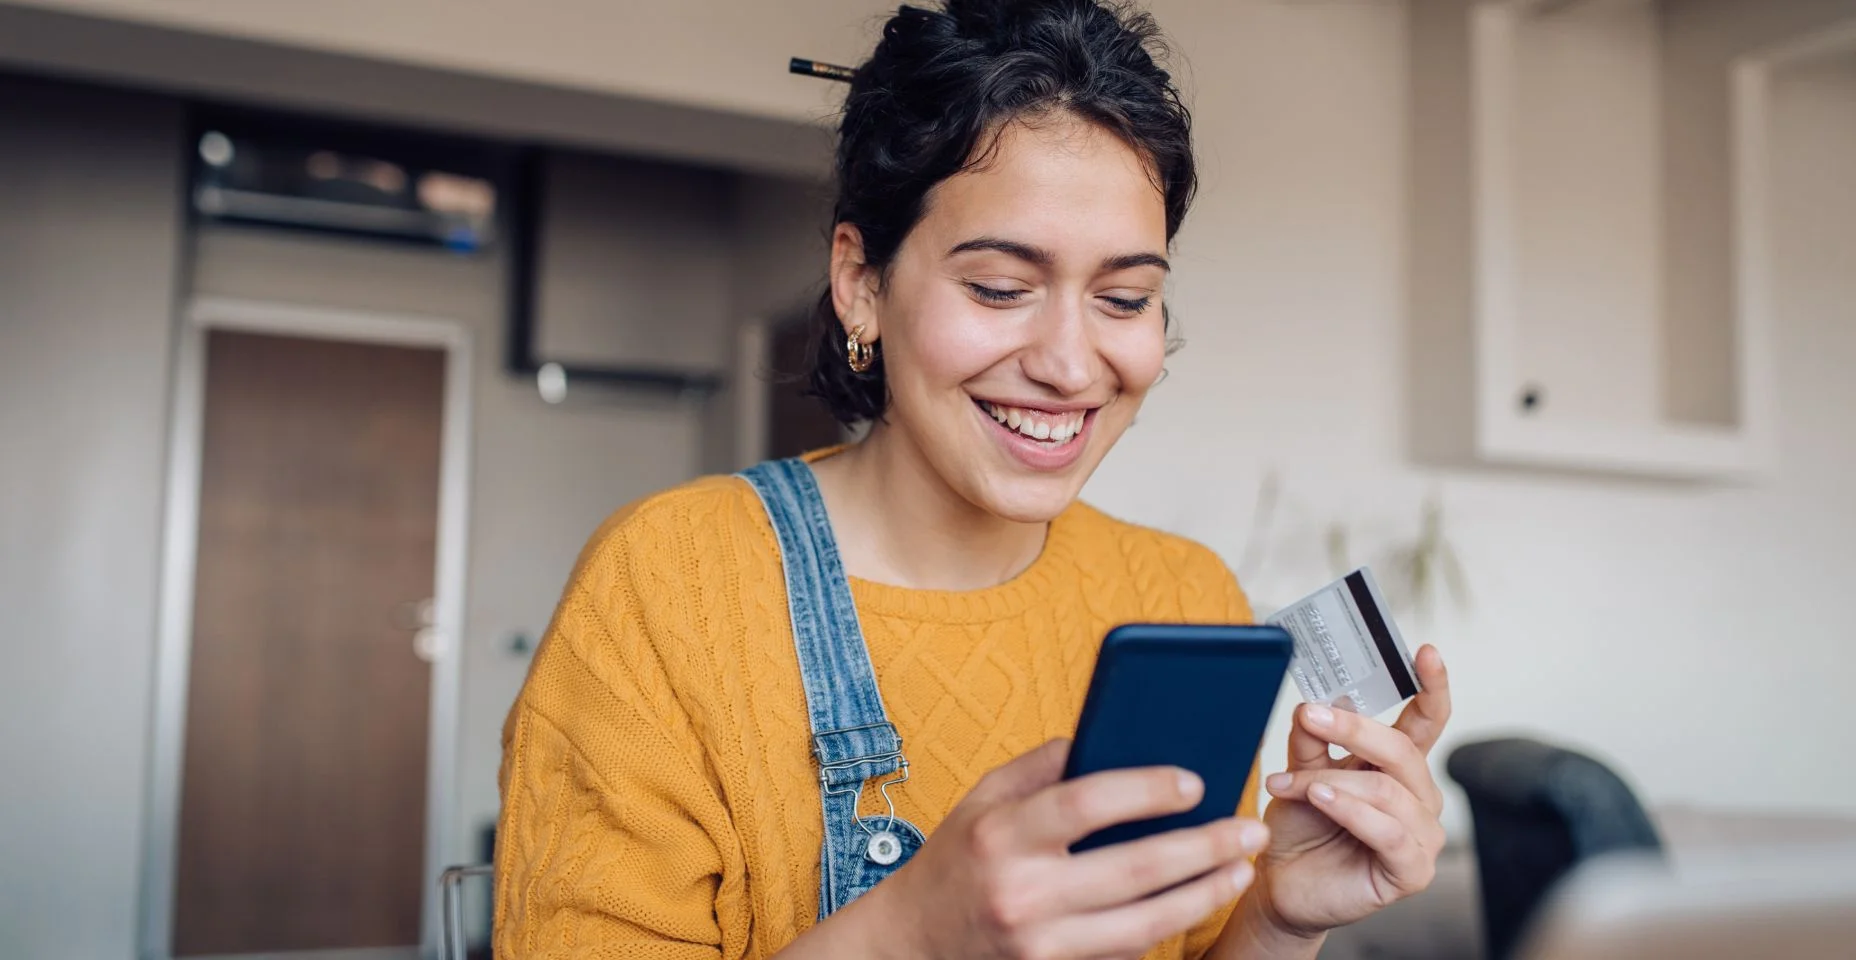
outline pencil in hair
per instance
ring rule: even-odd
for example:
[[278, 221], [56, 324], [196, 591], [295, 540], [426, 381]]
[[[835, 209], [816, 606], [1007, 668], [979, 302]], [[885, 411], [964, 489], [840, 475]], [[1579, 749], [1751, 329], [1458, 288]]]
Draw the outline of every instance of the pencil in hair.
[[791, 73], [827, 79], [849, 82], [854, 78], [855, 72], [852, 68], [795, 57], [789, 61], [789, 69]]

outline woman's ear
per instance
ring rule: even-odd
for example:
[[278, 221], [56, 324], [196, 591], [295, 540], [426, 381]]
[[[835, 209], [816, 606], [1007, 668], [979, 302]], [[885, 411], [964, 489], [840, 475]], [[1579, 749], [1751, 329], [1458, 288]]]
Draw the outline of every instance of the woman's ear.
[[831, 252], [830, 278], [834, 308], [846, 334], [859, 327], [863, 328], [861, 339], [865, 343], [874, 343], [880, 335], [876, 305], [881, 277], [878, 269], [866, 263], [861, 232], [852, 224], [841, 222], [834, 227]]

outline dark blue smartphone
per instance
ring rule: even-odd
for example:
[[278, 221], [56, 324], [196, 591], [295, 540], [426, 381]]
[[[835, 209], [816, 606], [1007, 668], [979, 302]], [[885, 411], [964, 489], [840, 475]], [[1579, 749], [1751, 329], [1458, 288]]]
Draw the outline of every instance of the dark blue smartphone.
[[1272, 626], [1130, 624], [1112, 629], [1103, 642], [1066, 765], [1065, 779], [1111, 769], [1171, 765], [1191, 770], [1205, 781], [1202, 802], [1193, 810], [1157, 818], [1115, 825], [1085, 837], [1071, 847], [1076, 852], [1215, 821], [1236, 812], [1291, 658], [1293, 642], [1285, 630]]

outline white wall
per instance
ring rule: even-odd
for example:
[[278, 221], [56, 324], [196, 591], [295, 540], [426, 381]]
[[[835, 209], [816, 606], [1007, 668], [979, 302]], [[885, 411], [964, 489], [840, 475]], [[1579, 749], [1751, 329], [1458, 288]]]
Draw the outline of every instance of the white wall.
[[1856, 727], [1825, 682], [1856, 669], [1856, 645], [1823, 606], [1856, 572], [1856, 510], [1842, 480], [1856, 465], [1856, 379], [1844, 373], [1856, 359], [1855, 216], [1848, 205], [1856, 97], [1847, 86], [1818, 96], [1818, 123], [1790, 120], [1780, 131], [1782, 205], [1778, 357], [1784, 427], [1779, 469], [1750, 486], [1677, 485], [1546, 473], [1415, 468], [1409, 454], [1408, 392], [1427, 388], [1404, 377], [1413, 334], [1428, 320], [1407, 312], [1407, 166], [1406, 13], [1397, 5], [1206, 4], [1158, 0], [1153, 9], [1190, 58], [1206, 188], [1180, 239], [1173, 296], [1189, 342], [1135, 427], [1088, 491], [1106, 508], [1200, 537], [1232, 559], [1239, 555], [1261, 471], [1280, 470], [1289, 504], [1277, 526], [1275, 567], [1250, 583], [1261, 603], [1284, 603], [1326, 575], [1319, 538], [1330, 518], [1353, 522], [1368, 547], [1415, 532], [1420, 498], [1441, 489], [1450, 533], [1470, 573], [1474, 608], [1404, 625], [1413, 640], [1439, 642], [1453, 667], [1458, 711], [1450, 741], [1514, 730], [1538, 731], [1615, 758], [1653, 801], [1856, 811], [1856, 772], [1834, 759], [1856, 753]]
[[0, 659], [0, 956], [49, 960], [127, 956], [135, 926], [156, 599], [172, 303], [178, 262], [179, 109], [159, 99], [32, 84], [0, 76]]
[[1734, 371], [1731, 165], [1729, 100], [1719, 80], [1731, 59], [1746, 52], [1785, 42], [1819, 25], [1856, 15], [1856, 6], [1845, 0], [1665, 0], [1659, 4], [1664, 105], [1662, 120], [1664, 178], [1662, 188], [1665, 273], [1664, 347], [1675, 375], [1666, 379], [1662, 398], [1666, 411], [1677, 419], [1705, 422], [1731, 422], [1737, 394]]

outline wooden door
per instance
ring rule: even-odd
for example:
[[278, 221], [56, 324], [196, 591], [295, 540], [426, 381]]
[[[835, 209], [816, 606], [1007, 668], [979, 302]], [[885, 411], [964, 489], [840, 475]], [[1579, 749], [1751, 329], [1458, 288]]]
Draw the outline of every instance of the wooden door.
[[175, 956], [413, 945], [419, 943], [424, 854], [430, 668], [414, 651], [419, 603], [432, 595], [437, 531], [445, 354], [438, 350], [221, 331], [208, 333], [198, 543], [173, 930]]

